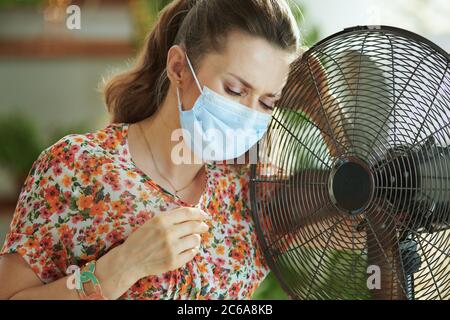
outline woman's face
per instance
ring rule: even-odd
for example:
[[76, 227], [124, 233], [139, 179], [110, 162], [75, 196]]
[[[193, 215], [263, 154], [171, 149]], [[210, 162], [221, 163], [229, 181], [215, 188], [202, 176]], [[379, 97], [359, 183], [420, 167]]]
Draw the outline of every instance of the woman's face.
[[[286, 83], [289, 71], [289, 66], [293, 59], [293, 55], [272, 45], [264, 39], [253, 37], [238, 31], [232, 31], [228, 35], [224, 52], [217, 53], [209, 53], [204, 56], [195, 70], [196, 74], [201, 86], [205, 86], [228, 98], [236, 101], [250, 108], [270, 114], [276, 101], [280, 98], [281, 91]], [[168, 61], [168, 75], [173, 86], [177, 87], [177, 80], [181, 80], [179, 85], [182, 104], [185, 110], [192, 108], [200, 93], [191, 71], [187, 63], [183, 49], [178, 46], [173, 46], [169, 52]]]

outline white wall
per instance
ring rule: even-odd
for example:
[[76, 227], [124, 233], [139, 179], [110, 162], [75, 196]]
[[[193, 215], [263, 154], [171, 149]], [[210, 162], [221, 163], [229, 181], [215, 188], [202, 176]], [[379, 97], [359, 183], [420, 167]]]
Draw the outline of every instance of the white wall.
[[332, 34], [350, 26], [372, 24], [381, 25], [379, 24], [395, 26], [406, 29], [419, 34], [427, 38], [436, 43], [448, 52], [450, 49], [450, 1], [446, 0], [294, 0], [304, 6], [306, 22], [305, 28], [312, 24], [319, 26], [322, 38]]

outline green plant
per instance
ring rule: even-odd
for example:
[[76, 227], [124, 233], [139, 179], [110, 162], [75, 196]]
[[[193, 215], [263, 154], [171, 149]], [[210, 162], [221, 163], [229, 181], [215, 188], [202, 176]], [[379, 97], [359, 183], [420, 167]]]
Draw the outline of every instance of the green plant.
[[19, 111], [15, 111], [10, 113], [0, 115], [0, 165], [11, 173], [16, 181], [17, 189], [21, 186], [29, 172], [33, 163], [44, 149], [53, 144], [63, 137], [69, 134], [86, 132], [89, 130], [87, 126], [82, 124], [67, 126], [63, 126], [57, 127], [51, 131], [49, 138], [43, 139], [40, 131], [33, 120], [27, 115]]
[[62, 126], [57, 127], [52, 130], [50, 135], [47, 141], [47, 145], [50, 145], [55, 143], [60, 139], [65, 136], [71, 134], [80, 134], [87, 133], [91, 128], [87, 125], [83, 123], [77, 123], [77, 124]]
[[43, 0], [0, 0], [0, 7], [5, 8], [9, 7], [28, 6], [34, 6], [41, 5], [43, 2]]
[[153, 25], [157, 20], [159, 13], [165, 6], [169, 4], [173, 0], [134, 0], [130, 2], [131, 7], [131, 11], [134, 18], [134, 42], [136, 47], [139, 48], [142, 46], [145, 38], [151, 29]]
[[308, 28], [304, 28], [305, 24], [305, 17], [307, 14], [305, 8], [295, 0], [289, 0], [288, 2], [290, 6], [296, 21], [300, 29], [302, 44], [306, 48], [310, 47], [316, 43], [319, 39], [320, 33], [319, 26], [315, 25], [308, 26]]
[[284, 300], [289, 299], [287, 295], [283, 290], [272, 272], [270, 272], [267, 276], [265, 280], [263, 281], [255, 292], [252, 298], [254, 300]]
[[38, 130], [31, 119], [22, 113], [20, 112], [14, 112], [0, 117], [0, 164], [12, 173], [17, 179], [22, 180], [28, 173], [33, 163], [42, 150], [43, 144], [39, 136]]

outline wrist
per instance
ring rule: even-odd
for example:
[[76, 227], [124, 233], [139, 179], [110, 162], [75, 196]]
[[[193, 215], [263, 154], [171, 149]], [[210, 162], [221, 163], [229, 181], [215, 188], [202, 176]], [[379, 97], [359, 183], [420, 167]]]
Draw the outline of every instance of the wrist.
[[78, 280], [81, 286], [77, 290], [80, 299], [85, 300], [103, 300], [108, 298], [103, 295], [101, 286], [96, 275], [96, 260], [92, 260], [82, 266], [79, 276]]
[[96, 274], [102, 288], [103, 294], [107, 299], [114, 300], [118, 298], [132, 286], [138, 279], [136, 273], [128, 267], [126, 258], [123, 254], [123, 245], [119, 245], [97, 260]]

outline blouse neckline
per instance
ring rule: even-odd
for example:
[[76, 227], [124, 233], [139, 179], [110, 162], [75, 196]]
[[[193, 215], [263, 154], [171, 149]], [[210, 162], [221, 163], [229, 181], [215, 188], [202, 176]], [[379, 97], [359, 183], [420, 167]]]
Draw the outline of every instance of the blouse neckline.
[[211, 176], [210, 171], [213, 164], [206, 163], [205, 166], [206, 175], [205, 176], [205, 189], [202, 193], [199, 199], [198, 203], [194, 204], [187, 203], [177, 196], [168, 190], [157, 183], [137, 166], [133, 159], [131, 155], [129, 146], [128, 141], [129, 123], [122, 123], [122, 131], [123, 145], [125, 157], [127, 161], [131, 166], [133, 171], [139, 175], [144, 178], [145, 181], [151, 185], [156, 189], [162, 193], [167, 195], [176, 203], [182, 206], [199, 207], [203, 200], [206, 195], [210, 182], [210, 178]]

